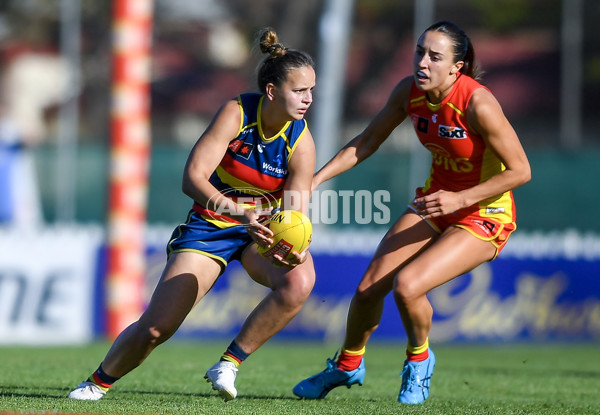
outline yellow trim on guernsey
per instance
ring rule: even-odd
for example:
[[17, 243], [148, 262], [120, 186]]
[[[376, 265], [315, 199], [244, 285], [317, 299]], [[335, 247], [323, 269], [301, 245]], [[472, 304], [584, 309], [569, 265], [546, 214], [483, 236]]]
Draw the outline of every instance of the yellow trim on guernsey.
[[287, 144], [288, 140], [284, 133], [288, 128], [292, 121], [287, 121], [277, 134], [269, 138], [266, 138], [263, 131], [262, 124], [260, 121], [262, 116], [262, 106], [264, 98], [264, 95], [260, 97], [258, 106], [257, 115], [258, 132], [260, 137], [263, 142], [270, 142], [276, 139], [281, 136]]
[[461, 116], [465, 115], [464, 114], [463, 111], [450, 102], [448, 102], [447, 105], [455, 111]]

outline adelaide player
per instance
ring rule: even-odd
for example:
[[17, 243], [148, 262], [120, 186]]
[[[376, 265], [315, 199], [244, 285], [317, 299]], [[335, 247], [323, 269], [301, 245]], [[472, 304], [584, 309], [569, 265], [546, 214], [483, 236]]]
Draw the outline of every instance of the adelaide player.
[[139, 320], [128, 327], [119, 335], [96, 371], [69, 394], [69, 398], [81, 400], [100, 400], [116, 381], [140, 365], [153, 350], [173, 335], [191, 310], [207, 293], [232, 260], [239, 260], [252, 279], [271, 289], [247, 318], [240, 331], [217, 363], [207, 371], [205, 377], [226, 401], [238, 395], [234, 384], [239, 366], [246, 358], [286, 325], [300, 310], [313, 288], [315, 277], [313, 262], [308, 250], [293, 255], [291, 259], [278, 257], [268, 261], [257, 252], [257, 246], [270, 246], [273, 233], [261, 223], [265, 213], [273, 209], [296, 209], [307, 214], [311, 182], [315, 166], [315, 146], [304, 116], [311, 104], [315, 78], [313, 59], [304, 52], [286, 48], [279, 41], [275, 31], [269, 28], [262, 31], [259, 44], [262, 52], [268, 55], [260, 64], [257, 78], [260, 93], [245, 93], [225, 103], [192, 149], [184, 169], [183, 190], [194, 202], [186, 221], [175, 229], [167, 247], [168, 261], [148, 307]]
[[[419, 140], [433, 154], [430, 175], [424, 186], [416, 190], [416, 196], [408, 208], [391, 227], [380, 243], [352, 299], [348, 314], [345, 339], [337, 358], [328, 359], [325, 370], [300, 382], [293, 390], [298, 397], [321, 400], [332, 388], [363, 383], [366, 371], [363, 357], [370, 336], [380, 324], [385, 296], [392, 291], [407, 337], [407, 343], [398, 401], [405, 404], [420, 404], [429, 397], [431, 379], [436, 361], [429, 340], [433, 311], [426, 295], [431, 290], [469, 271], [484, 262], [494, 260], [516, 227], [516, 214], [512, 190], [530, 180], [530, 166], [519, 139], [492, 93], [479, 82], [473, 46], [467, 35], [452, 22], [441, 21], [427, 28], [418, 40], [413, 61], [413, 74], [401, 80], [393, 90], [386, 104], [365, 129], [342, 149], [313, 177], [313, 189], [322, 183], [354, 167], [375, 152], [382, 143], [406, 117], [410, 117]], [[397, 360], [398, 356], [390, 356], [390, 361]]]

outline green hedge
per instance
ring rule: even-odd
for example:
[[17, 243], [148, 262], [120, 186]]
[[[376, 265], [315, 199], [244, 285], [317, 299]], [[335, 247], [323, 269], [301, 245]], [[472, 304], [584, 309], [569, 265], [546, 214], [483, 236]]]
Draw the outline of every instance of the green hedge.
[[[600, 205], [597, 164], [600, 154], [599, 150], [573, 153], [554, 150], [527, 151], [532, 167], [532, 181], [515, 191], [518, 209], [518, 225], [523, 230], [555, 230], [576, 229], [583, 232], [589, 231], [600, 232], [600, 223], [596, 221], [595, 209]], [[189, 150], [173, 146], [155, 146], [152, 151], [150, 175], [148, 223], [176, 224], [184, 220], [192, 202], [181, 192], [181, 175]], [[405, 154], [378, 152], [358, 167], [338, 177], [332, 184], [332, 189], [347, 190], [389, 190], [391, 195], [390, 208], [392, 220], [403, 211], [410, 194], [408, 187], [409, 156]], [[103, 223], [106, 218], [108, 175], [108, 155], [106, 147], [86, 145], [78, 147], [78, 160], [74, 174], [76, 178], [76, 221], [83, 223]], [[48, 146], [36, 149], [36, 158], [45, 219], [52, 223], [56, 216], [56, 149]], [[359, 226], [375, 227], [383, 225], [354, 225]]]

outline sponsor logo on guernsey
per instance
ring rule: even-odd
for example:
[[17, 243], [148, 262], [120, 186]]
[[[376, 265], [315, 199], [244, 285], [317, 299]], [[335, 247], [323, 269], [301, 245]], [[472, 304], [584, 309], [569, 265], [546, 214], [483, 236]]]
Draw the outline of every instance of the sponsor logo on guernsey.
[[429, 120], [426, 118], [422, 117], [418, 117], [418, 119], [414, 120], [415, 126], [418, 131], [426, 134], [428, 131]]
[[447, 138], [452, 139], [463, 139], [467, 137], [466, 130], [460, 127], [452, 126], [440, 125], [438, 129], [438, 133], [439, 137]]
[[239, 139], [234, 141], [229, 144], [229, 149], [233, 151], [237, 155], [246, 159], [249, 159], [254, 147], [254, 145], [250, 143], [246, 143], [242, 140]]
[[468, 158], [462, 157], [453, 158], [447, 150], [438, 144], [428, 143], [424, 145], [432, 154], [433, 161], [434, 165], [444, 169], [444, 170], [451, 171], [458, 173], [467, 173], [472, 171], [474, 167]]
[[246, 159], [249, 159], [254, 147], [254, 145], [249, 143], [244, 143], [236, 152], [236, 154]]
[[505, 208], [503, 207], [487, 207], [486, 210], [486, 214], [490, 214], [488, 215], [500, 213], [505, 213]]
[[243, 141], [239, 139], [233, 141], [229, 144], [228, 148], [234, 152], [237, 152], [240, 147], [243, 143]]
[[287, 169], [286, 169], [279, 167], [272, 166], [272, 165], [266, 162], [262, 162], [262, 167], [263, 171], [279, 175], [286, 175], [287, 173]]

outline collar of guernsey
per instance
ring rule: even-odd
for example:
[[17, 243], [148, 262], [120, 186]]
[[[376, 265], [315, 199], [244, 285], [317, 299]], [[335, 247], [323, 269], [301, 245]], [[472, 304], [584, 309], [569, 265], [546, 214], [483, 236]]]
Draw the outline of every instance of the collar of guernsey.
[[[283, 189], [288, 173], [288, 165], [292, 155], [307, 129], [307, 120], [287, 121], [277, 134], [271, 137], [264, 137], [261, 121], [262, 106], [265, 96], [257, 93], [240, 94], [237, 99], [240, 110], [240, 125], [237, 136], [230, 142], [223, 158], [209, 180], [220, 192], [242, 206], [259, 210], [280, 207]], [[194, 201], [193, 210], [198, 213], [206, 220], [221, 228], [239, 225], [239, 222], [228, 217], [227, 212], [221, 207], [209, 201], [205, 207]]]

